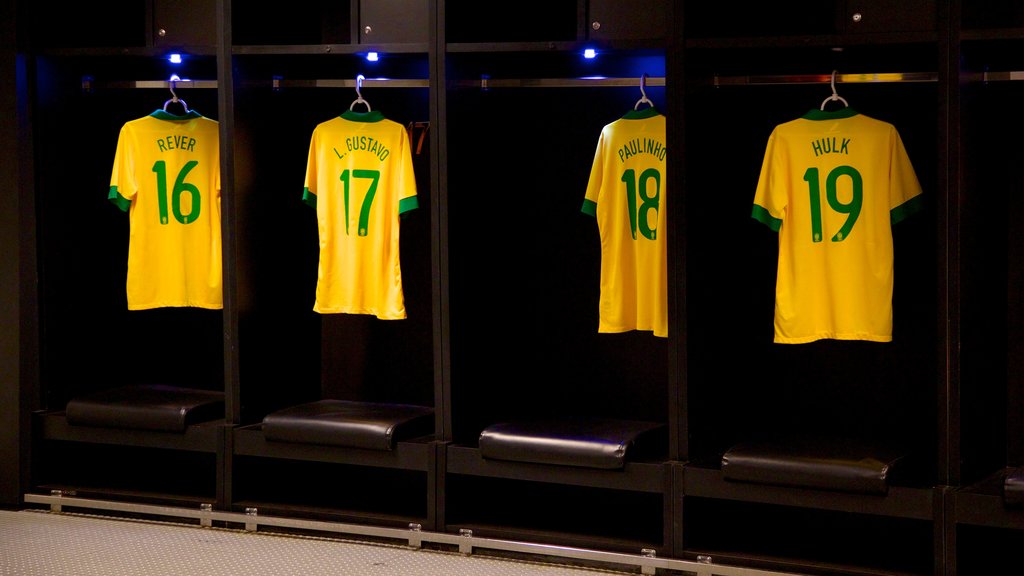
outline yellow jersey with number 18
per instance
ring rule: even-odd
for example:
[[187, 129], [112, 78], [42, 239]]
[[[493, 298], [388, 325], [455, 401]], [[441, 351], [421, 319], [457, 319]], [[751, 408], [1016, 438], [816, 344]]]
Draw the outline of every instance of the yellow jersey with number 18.
[[634, 110], [605, 126], [600, 134], [582, 208], [583, 213], [596, 217], [601, 244], [599, 315], [599, 333], [615, 333], [633, 330], [652, 331], [655, 336], [668, 337], [667, 297], [666, 186], [666, 118], [652, 106], [638, 111]]
[[778, 273], [776, 282], [775, 343], [804, 343], [822, 339], [892, 341], [892, 301], [894, 281], [894, 252], [891, 226], [922, 207], [922, 189], [895, 126], [857, 113], [849, 107], [835, 111], [812, 110], [802, 117], [776, 126], [769, 138], [753, 202], [752, 217], [779, 233]]
[[367, 314], [388, 320], [406, 318], [400, 260], [400, 215], [418, 207], [409, 137], [404, 126], [386, 118], [379, 111], [363, 112], [347, 111], [340, 116], [318, 124], [312, 134], [308, 157], [303, 200], [316, 209], [320, 251], [314, 312], [323, 313]]
[[192, 307], [219, 309], [223, 306], [222, 284], [219, 139], [219, 123], [192, 111], [180, 116], [157, 110], [150, 115], [125, 123], [120, 130], [107, 199], [129, 214], [130, 232], [127, 268], [127, 303], [130, 311], [164, 307]]

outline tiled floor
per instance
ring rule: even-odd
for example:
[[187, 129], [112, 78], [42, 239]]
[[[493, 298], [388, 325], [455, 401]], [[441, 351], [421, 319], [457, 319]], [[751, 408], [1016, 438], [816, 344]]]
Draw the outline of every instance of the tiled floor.
[[337, 539], [290, 536], [213, 527], [33, 510], [11, 511], [0, 510], [0, 576], [485, 576], [593, 576], [637, 574], [638, 570], [623, 572], [464, 554], [457, 552]]

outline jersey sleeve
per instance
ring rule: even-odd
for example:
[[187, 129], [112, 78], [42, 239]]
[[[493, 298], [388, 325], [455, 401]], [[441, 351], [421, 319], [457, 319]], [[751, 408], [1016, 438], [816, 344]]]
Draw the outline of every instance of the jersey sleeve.
[[399, 198], [398, 211], [400, 215], [404, 214], [418, 207], [418, 201], [414, 169], [413, 164], [410, 141], [407, 130], [402, 126], [402, 136], [399, 140], [400, 144], [400, 175], [401, 181], [399, 185]]
[[768, 140], [756, 189], [752, 208], [751, 217], [778, 232], [784, 219], [787, 206], [787, 198], [785, 182], [788, 177], [786, 173], [785, 164], [779, 157], [780, 153], [777, 134], [774, 130]]
[[898, 131], [893, 129], [890, 138], [891, 142], [890, 147], [891, 154], [890, 163], [890, 221], [894, 224], [921, 210], [923, 203], [922, 189]]
[[581, 211], [591, 216], [596, 216], [603, 178], [604, 166], [604, 151], [606, 135], [604, 130], [599, 137], [597, 146]]
[[311, 139], [308, 153], [302, 201], [308, 205], [315, 208], [317, 201], [317, 197], [316, 193], [317, 187], [317, 157], [318, 129], [314, 129]]
[[134, 156], [132, 152], [130, 129], [127, 124], [121, 128], [117, 142], [114, 161], [109, 186], [108, 199], [123, 211], [128, 211], [137, 192], [137, 184], [134, 179]]

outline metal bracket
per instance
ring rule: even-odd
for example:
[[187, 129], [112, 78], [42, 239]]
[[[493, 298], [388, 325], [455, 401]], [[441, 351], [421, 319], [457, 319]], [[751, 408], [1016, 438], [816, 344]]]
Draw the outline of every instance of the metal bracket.
[[[62, 505], [59, 500], [51, 503], [50, 508], [51, 512], [62, 512]], [[63, 497], [63, 491], [55, 489], [50, 491], [50, 495], [55, 498], [59, 499]]]
[[212, 516], [213, 508], [212, 504], [208, 503], [200, 503], [200, 525], [204, 527], [212, 527]]
[[254, 520], [250, 521], [249, 518], [255, 519], [258, 514], [258, 509], [255, 507], [246, 507], [245, 514], [247, 518], [245, 524], [245, 530], [248, 531], [253, 532], [257, 530], [257, 522]]
[[[655, 549], [643, 548], [641, 551], [641, 556], [647, 558], [657, 558], [657, 553]], [[656, 574], [656, 567], [645, 565], [641, 565], [641, 573], [644, 574], [651, 575]]]
[[[459, 543], [459, 552], [465, 555], [470, 555], [472, 552], [472, 543]], [[473, 531], [470, 529], [459, 529], [459, 535], [467, 539], [471, 539], [473, 536]]]
[[409, 540], [409, 547], [417, 549], [422, 548], [422, 525], [418, 523], [410, 523], [409, 526], [410, 533]]

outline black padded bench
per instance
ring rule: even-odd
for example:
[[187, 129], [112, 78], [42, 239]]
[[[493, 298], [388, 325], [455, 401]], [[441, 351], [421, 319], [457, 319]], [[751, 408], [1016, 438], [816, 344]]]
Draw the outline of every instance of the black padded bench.
[[191, 424], [224, 418], [224, 392], [153, 384], [126, 386], [103, 390], [71, 399], [66, 406], [65, 415], [68, 423], [74, 425], [171, 432], [184, 432]]
[[434, 429], [434, 408], [413, 405], [346, 401], [330, 399], [325, 399], [284, 408], [266, 415], [262, 422], [262, 429], [265, 440], [272, 441], [325, 445], [381, 450], [392, 450], [396, 442], [432, 434]]
[[478, 438], [481, 457], [489, 459], [605, 469], [621, 469], [628, 460], [663, 456], [667, 438], [667, 426], [653, 422], [591, 418], [587, 419], [546, 420], [496, 423], [484, 429]]
[[1004, 505], [1008, 507], [1020, 507], [1024, 506], [1024, 467], [1013, 467], [1008, 469], [1003, 484], [1003, 495]]
[[846, 441], [801, 439], [789, 442], [755, 442], [738, 444], [725, 452], [721, 459], [722, 478], [732, 481], [882, 495], [887, 494], [889, 485], [905, 460], [905, 455], [901, 451], [864, 446]]

